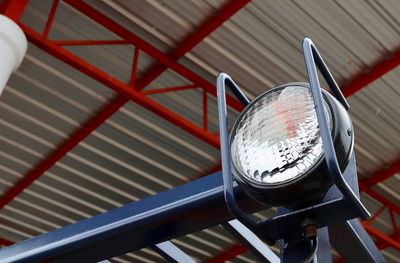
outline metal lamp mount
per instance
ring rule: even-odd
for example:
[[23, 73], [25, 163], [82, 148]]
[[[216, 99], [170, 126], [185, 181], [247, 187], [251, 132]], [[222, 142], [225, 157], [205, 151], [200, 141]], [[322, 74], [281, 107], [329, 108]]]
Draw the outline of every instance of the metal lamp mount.
[[218, 109], [221, 147], [221, 154], [224, 194], [226, 204], [232, 215], [254, 232], [267, 243], [274, 244], [276, 240], [292, 238], [300, 233], [305, 220], [310, 218], [315, 221], [318, 227], [322, 227], [354, 218], [359, 217], [367, 219], [371, 216], [359, 199], [355, 160], [353, 152], [350, 156], [349, 163], [343, 174], [340, 169], [334, 147], [327, 119], [325, 115], [321, 87], [318, 77], [317, 67], [329, 86], [333, 94], [346, 110], [349, 110], [349, 105], [346, 100], [316, 47], [310, 39], [306, 38], [303, 42], [303, 53], [312, 96], [315, 108], [326, 160], [330, 178], [333, 184], [321, 202], [315, 205], [297, 210], [279, 209], [278, 215], [272, 218], [255, 221], [241, 209], [235, 198], [234, 183], [231, 171], [230, 148], [228, 137], [228, 124], [226, 98], [225, 90], [227, 85], [235, 96], [245, 107], [250, 104], [249, 100], [228, 74], [221, 73], [217, 80]]

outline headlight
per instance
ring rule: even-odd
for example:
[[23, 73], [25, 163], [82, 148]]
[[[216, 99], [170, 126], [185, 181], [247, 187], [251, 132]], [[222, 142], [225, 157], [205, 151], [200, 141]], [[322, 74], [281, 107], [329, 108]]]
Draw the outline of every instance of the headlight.
[[[312, 96], [308, 84], [302, 83], [290, 83], [275, 88], [262, 94], [252, 101], [238, 117], [233, 126], [230, 138], [230, 149], [233, 174], [238, 182], [249, 195], [261, 202], [268, 205], [292, 208], [310, 204], [322, 198], [332, 183], [328, 176], [317, 119]], [[325, 111], [331, 131], [339, 164], [342, 170], [346, 167], [348, 158], [353, 146], [353, 133], [350, 119], [345, 109], [333, 96], [324, 91], [324, 97]]]

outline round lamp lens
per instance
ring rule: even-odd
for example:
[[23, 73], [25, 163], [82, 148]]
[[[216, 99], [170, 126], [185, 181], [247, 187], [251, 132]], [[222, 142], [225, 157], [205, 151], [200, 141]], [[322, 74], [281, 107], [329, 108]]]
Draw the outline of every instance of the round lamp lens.
[[[236, 121], [232, 130], [231, 139], [231, 157], [234, 173], [238, 173], [246, 179], [257, 184], [281, 184], [297, 178], [307, 172], [316, 164], [323, 154], [322, 141], [320, 137], [317, 118], [312, 96], [308, 87], [294, 84], [289, 84], [266, 92], [255, 99], [241, 114]], [[326, 113], [331, 129], [332, 127], [331, 114], [325, 104]]]

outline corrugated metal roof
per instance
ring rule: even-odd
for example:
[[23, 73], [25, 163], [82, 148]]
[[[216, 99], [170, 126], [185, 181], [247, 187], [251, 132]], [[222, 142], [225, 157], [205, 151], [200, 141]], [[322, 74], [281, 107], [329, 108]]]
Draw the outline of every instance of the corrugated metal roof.
[[[16, 242], [60, 227], [156, 193], [194, 179], [218, 163], [219, 151], [138, 105], [130, 102], [125, 105], [0, 212], [0, 237]], [[178, 61], [213, 83], [218, 72], [229, 72], [251, 98], [280, 83], [306, 80], [303, 58], [299, 44], [306, 35], [314, 40], [339, 83], [345, 85], [356, 76], [369, 70], [377, 62], [390, 57], [400, 44], [399, 19], [397, 15], [400, 4], [394, 1], [275, 1], [254, 0]], [[30, 44], [22, 66], [11, 78], [0, 101], [0, 192], [4, 193], [106, 104], [115, 97], [114, 92]], [[367, 178], [400, 158], [399, 116], [400, 80], [398, 68], [349, 98], [353, 123], [355, 128], [358, 171], [361, 178]], [[198, 25], [221, 7], [226, 1], [152, 1], [90, 0], [91, 5], [164, 52], [176, 46], [185, 36], [196, 31]], [[120, 39], [61, 1], [50, 35], [51, 39]], [[129, 81], [133, 47], [120, 45], [104, 46], [67, 47], [70, 51], [123, 81]], [[216, 226], [172, 241], [197, 260], [204, 261], [231, 247], [236, 242], [231, 235], [220, 226]], [[202, 125], [202, 93], [200, 89], [182, 91], [151, 96], [154, 100], [197, 124]], [[43, 29], [52, 1], [30, 1], [23, 15], [22, 22], [39, 31]], [[191, 83], [171, 70], [167, 70], [148, 86], [147, 90]], [[399, 174], [373, 187], [394, 203], [399, 204]], [[113, 259], [119, 262], [161, 262], [160, 256], [150, 249], [144, 249]], [[215, 98], [209, 95], [209, 131], [218, 131]], [[386, 210], [374, 224], [381, 231], [391, 234], [390, 216]], [[141, 52], [138, 67], [138, 77], [143, 74], [155, 60]], [[399, 262], [400, 252], [387, 247], [383, 252], [389, 262]], [[362, 193], [363, 201], [373, 213], [382, 206], [375, 200]], [[255, 258], [248, 253], [235, 258], [233, 262], [256, 262]], [[232, 109], [229, 116], [233, 119], [236, 113]]]

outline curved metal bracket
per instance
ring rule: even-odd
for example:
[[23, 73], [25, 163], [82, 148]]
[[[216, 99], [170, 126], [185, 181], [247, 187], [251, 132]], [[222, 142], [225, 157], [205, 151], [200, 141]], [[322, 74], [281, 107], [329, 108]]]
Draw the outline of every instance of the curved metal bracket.
[[233, 93], [244, 106], [249, 105], [250, 101], [231, 78], [226, 73], [221, 73], [217, 79], [217, 91], [218, 107], [219, 125], [221, 149], [221, 156], [223, 180], [224, 194], [225, 200], [228, 208], [232, 214], [250, 229], [256, 227], [257, 224], [245, 213], [238, 207], [235, 197], [233, 187], [233, 181], [231, 171], [230, 154], [228, 124], [228, 117], [226, 99], [225, 84], [229, 87]]
[[332, 180], [341, 192], [346, 200], [347, 199], [358, 212], [363, 219], [368, 219], [370, 214], [347, 183], [340, 169], [337, 159], [327, 120], [324, 111], [324, 107], [321, 88], [317, 72], [317, 66], [321, 73], [337, 99], [341, 102], [347, 111], [350, 107], [329, 70], [311, 39], [305, 38], [303, 42], [303, 51], [312, 95], [314, 102], [324, 150], [326, 163], [327, 163], [329, 174]]

